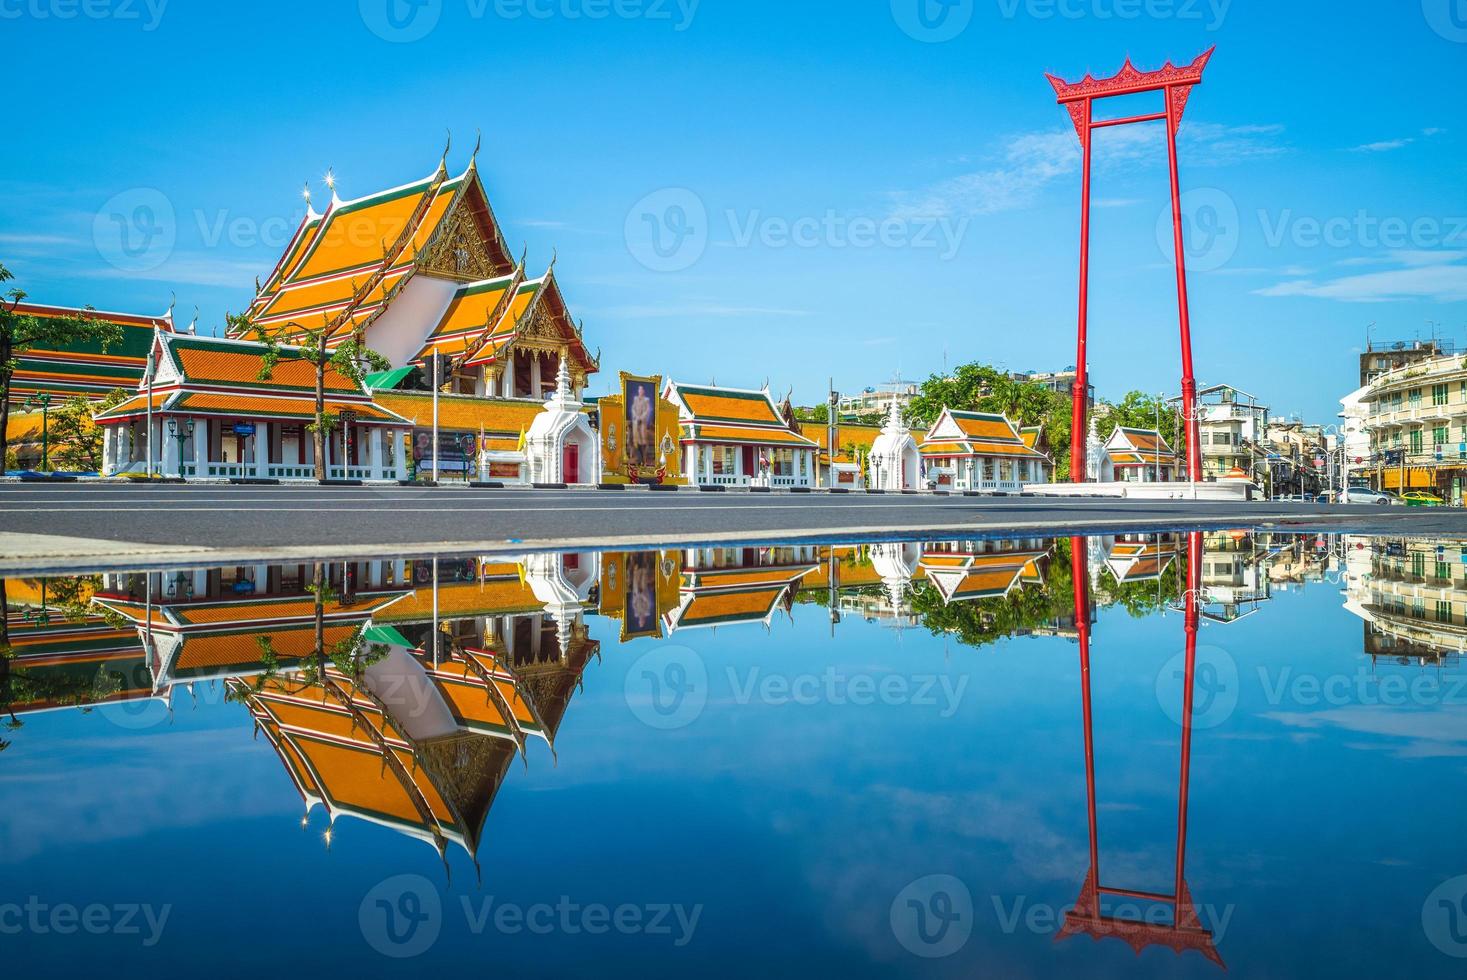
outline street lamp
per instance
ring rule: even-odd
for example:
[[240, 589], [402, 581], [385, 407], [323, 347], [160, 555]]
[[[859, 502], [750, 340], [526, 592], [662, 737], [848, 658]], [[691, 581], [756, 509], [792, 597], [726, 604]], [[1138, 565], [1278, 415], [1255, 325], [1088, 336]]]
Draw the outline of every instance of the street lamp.
[[[184, 463], [184, 440], [178, 438], [180, 429], [178, 419], [171, 417], [167, 421], [168, 433], [176, 439], [178, 444], [179, 466], [179, 475], [182, 476]], [[183, 424], [184, 438], [192, 437], [195, 426], [193, 418], [186, 418]], [[196, 478], [204, 476], [202, 474], [195, 474]]]
[[43, 392], [38, 395], [33, 395], [27, 398], [24, 404], [25, 409], [32, 409], [37, 403], [41, 406], [43, 417], [42, 446], [42, 471], [49, 471], [48, 452], [48, 410], [52, 395], [48, 392]]

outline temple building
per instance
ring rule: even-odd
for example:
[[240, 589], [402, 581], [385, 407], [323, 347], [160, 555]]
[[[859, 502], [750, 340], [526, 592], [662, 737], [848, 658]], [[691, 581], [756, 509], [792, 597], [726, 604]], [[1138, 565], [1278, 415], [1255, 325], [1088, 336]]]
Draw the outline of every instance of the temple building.
[[681, 440], [685, 472], [694, 484], [731, 487], [791, 488], [816, 486], [817, 443], [801, 433], [787, 398], [783, 406], [777, 406], [767, 389], [755, 390], [680, 384], [669, 380], [663, 396], [678, 406], [681, 424]]
[[45, 394], [51, 396], [53, 406], [78, 395], [97, 402], [116, 389], [133, 390], [144, 375], [149, 347], [156, 331], [173, 332], [172, 310], [159, 317], [21, 302], [14, 307], [15, 313], [43, 318], [79, 317], [84, 316], [113, 323], [122, 328], [122, 341], [103, 349], [99, 342], [80, 342], [61, 348], [36, 347], [19, 354], [9, 389], [9, 398], [13, 406], [22, 407], [27, 399]]
[[921, 483], [922, 459], [918, 442], [919, 434], [914, 434], [906, 423], [898, 402], [893, 400], [880, 434], [873, 442], [870, 458], [870, 488], [879, 490], [896, 492], [920, 489]]
[[[511, 257], [473, 160], [462, 174], [450, 176], [443, 161], [428, 178], [347, 202], [334, 193], [324, 214], [310, 208], [271, 273], [258, 288], [244, 318], [230, 329], [239, 339], [261, 333], [287, 341], [311, 334], [324, 335], [328, 347], [355, 340], [383, 355], [394, 369], [371, 377], [371, 389], [413, 422], [410, 463], [415, 474], [427, 471], [511, 482], [595, 483], [601, 469], [596, 438], [572, 416], [585, 413], [580, 400], [589, 376], [599, 370], [599, 358], [588, 349], [556, 282], [553, 261], [542, 275], [531, 277], [523, 260]], [[442, 398], [434, 448], [432, 390], [456, 397], [446, 421]], [[528, 438], [538, 412], [549, 401], [554, 419], [543, 422], [534, 439]]]
[[[309, 427], [315, 416], [316, 369], [296, 348], [280, 347], [278, 361], [270, 366], [264, 344], [157, 331], [155, 335], [154, 375], [139, 382], [137, 395], [95, 417], [103, 432], [103, 476], [151, 471], [165, 476], [201, 479], [303, 479], [314, 475], [314, 439]], [[327, 365], [325, 376], [325, 411], [341, 421], [325, 438], [328, 479], [401, 480], [408, 474], [402, 438], [413, 428], [409, 421], [374, 402], [367, 388]]]
[[1051, 460], [1032, 446], [1016, 426], [1001, 414], [960, 411], [945, 408], [918, 447], [925, 465], [926, 482], [940, 490], [1004, 492], [1020, 492], [1025, 484], [1048, 482], [1052, 466]]
[[1181, 479], [1179, 457], [1157, 430], [1147, 430], [1123, 427], [1118, 427], [1100, 447], [1098, 452], [1087, 453], [1088, 464], [1097, 482], [1175, 482]]

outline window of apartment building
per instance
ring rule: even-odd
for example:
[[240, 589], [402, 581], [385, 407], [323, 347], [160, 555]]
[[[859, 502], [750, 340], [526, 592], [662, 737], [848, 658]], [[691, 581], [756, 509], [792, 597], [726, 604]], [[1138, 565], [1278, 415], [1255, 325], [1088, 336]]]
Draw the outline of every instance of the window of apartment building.
[[1422, 451], [1423, 447], [1423, 431], [1420, 429], [1411, 430], [1410, 437], [1410, 448], [1413, 453], [1418, 453]]
[[1424, 578], [1425, 559], [1423, 554], [1419, 553], [1415, 553], [1411, 556], [1412, 568], [1412, 576], [1418, 578]]
[[1452, 622], [1452, 607], [1450, 601], [1442, 600], [1436, 600], [1435, 618], [1437, 622], [1447, 624]]
[[1409, 391], [1409, 402], [1412, 408], [1419, 407], [1422, 400], [1422, 389], [1418, 388], [1414, 388]]
[[1440, 446], [1448, 442], [1450, 438], [1449, 426], [1445, 424], [1437, 426], [1433, 428], [1433, 440], [1435, 445]]
[[1449, 388], [1445, 382], [1438, 384], [1434, 384], [1432, 388], [1432, 403], [1435, 407], [1448, 404]]
[[1452, 574], [1452, 567], [1450, 563], [1439, 560], [1434, 563], [1434, 579], [1445, 581], [1450, 581]]
[[1412, 617], [1418, 619], [1425, 619], [1424, 599], [1417, 597], [1412, 599]]

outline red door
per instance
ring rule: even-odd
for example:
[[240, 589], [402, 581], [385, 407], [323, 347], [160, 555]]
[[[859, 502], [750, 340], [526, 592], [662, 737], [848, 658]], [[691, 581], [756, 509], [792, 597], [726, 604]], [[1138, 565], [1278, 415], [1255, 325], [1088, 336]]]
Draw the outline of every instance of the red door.
[[755, 470], [755, 451], [753, 446], [743, 446], [742, 451], [743, 473], [749, 476], [756, 475]]
[[567, 445], [564, 450], [563, 471], [563, 482], [574, 484], [579, 483], [579, 454], [578, 445], [572, 443]]

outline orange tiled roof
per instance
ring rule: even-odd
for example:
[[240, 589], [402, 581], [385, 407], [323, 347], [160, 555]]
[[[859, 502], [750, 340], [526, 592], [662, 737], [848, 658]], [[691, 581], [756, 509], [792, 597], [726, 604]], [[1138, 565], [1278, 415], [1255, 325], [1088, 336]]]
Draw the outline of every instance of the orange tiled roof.
[[[544, 409], [543, 404], [536, 401], [498, 399], [439, 394], [439, 429], [477, 433], [482, 428], [486, 434], [512, 434], [516, 439], [521, 431], [527, 431], [534, 420]], [[429, 392], [380, 391], [373, 394], [375, 403], [405, 418], [426, 426], [431, 424], [433, 395]]]
[[[168, 411], [185, 414], [206, 414], [251, 417], [309, 419], [315, 416], [315, 403], [313, 399], [279, 397], [266, 395], [228, 394], [186, 392], [168, 406]], [[367, 401], [351, 401], [327, 398], [325, 402], [326, 411], [336, 413], [345, 410], [354, 412], [357, 422], [371, 422], [408, 424], [406, 420]]]
[[676, 385], [676, 392], [697, 423], [765, 424], [784, 427], [785, 423], [778, 413], [767, 392], [757, 392], [720, 388]]
[[[141, 394], [133, 397], [107, 411], [94, 416], [94, 422], [116, 418], [123, 418], [133, 415], [146, 412], [149, 399], [147, 395]], [[155, 411], [162, 407], [174, 393], [170, 391], [154, 392], [151, 401]]]
[[685, 441], [741, 443], [751, 443], [759, 445], [813, 447], [812, 441], [786, 428], [742, 426], [709, 424], [685, 424]]

